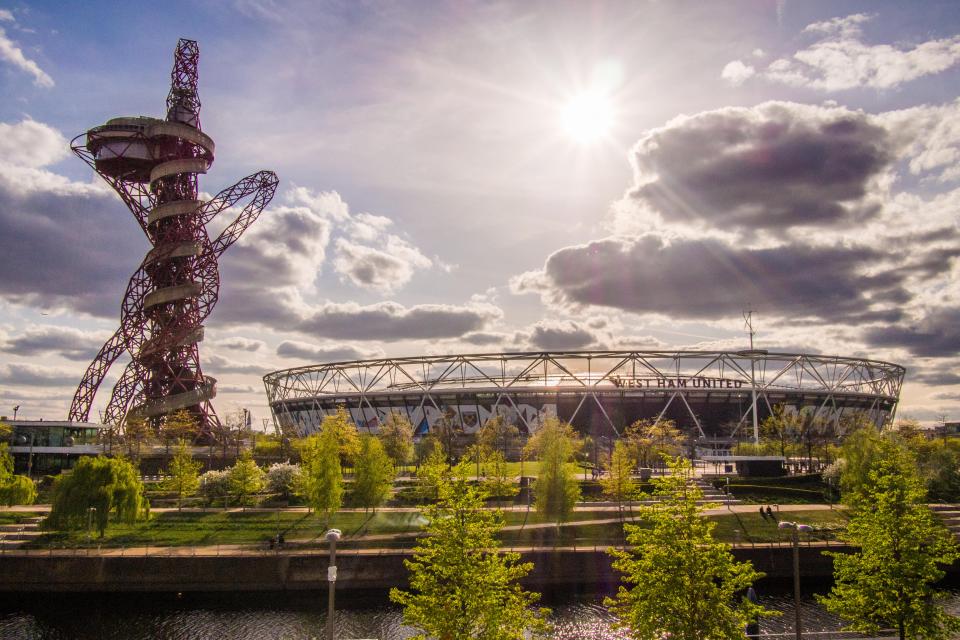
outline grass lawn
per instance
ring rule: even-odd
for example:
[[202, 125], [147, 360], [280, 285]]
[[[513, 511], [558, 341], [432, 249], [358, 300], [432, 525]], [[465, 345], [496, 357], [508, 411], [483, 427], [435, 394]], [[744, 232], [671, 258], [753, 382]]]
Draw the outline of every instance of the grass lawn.
[[[790, 540], [791, 531], [780, 531], [775, 523], [762, 519], [758, 512], [746, 512], [748, 513], [729, 514], [710, 516], [717, 524], [714, 534], [717, 538], [731, 542], [770, 542]], [[843, 510], [827, 510], [792, 511], [781, 514], [780, 519], [810, 525], [821, 530], [810, 534], [801, 533], [801, 540], [809, 538], [814, 540], [835, 539], [837, 530], [846, 526], [848, 518]]]
[[0, 525], [17, 524], [25, 520], [43, 515], [42, 513], [28, 512], [14, 512], [0, 511]]

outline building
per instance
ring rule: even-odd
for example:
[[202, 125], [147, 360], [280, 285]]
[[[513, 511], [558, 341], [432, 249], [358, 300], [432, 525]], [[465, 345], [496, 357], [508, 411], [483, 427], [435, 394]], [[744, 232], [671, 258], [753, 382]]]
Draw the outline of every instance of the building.
[[264, 381], [275, 424], [303, 435], [315, 431], [325, 415], [345, 406], [360, 429], [375, 432], [380, 421], [393, 411], [406, 415], [421, 436], [444, 420], [466, 433], [475, 431], [491, 416], [502, 415], [525, 435], [533, 434], [546, 417], [555, 416], [574, 425], [582, 434], [615, 439], [630, 423], [642, 418], [675, 420], [704, 453], [727, 450], [734, 441], [753, 439], [758, 425], [779, 405], [814, 416], [840, 429], [845, 417], [859, 412], [879, 426], [892, 419], [896, 409], [905, 371], [902, 366], [881, 361], [809, 354], [777, 353], [755, 351], [595, 351], [515, 353], [410, 357], [334, 363], [288, 369], [266, 374]]
[[86, 455], [98, 455], [104, 451], [101, 442], [101, 435], [106, 428], [102, 425], [84, 422], [31, 420], [2, 420], [13, 428], [10, 450], [14, 460], [14, 473], [35, 476], [59, 474], [62, 470], [72, 468], [80, 457]]

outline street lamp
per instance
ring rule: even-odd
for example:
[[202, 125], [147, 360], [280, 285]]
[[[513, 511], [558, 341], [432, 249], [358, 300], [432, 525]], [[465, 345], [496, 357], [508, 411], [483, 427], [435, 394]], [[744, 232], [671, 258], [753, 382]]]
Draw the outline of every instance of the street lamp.
[[341, 531], [338, 529], [331, 529], [326, 533], [325, 538], [330, 544], [328, 573], [327, 576], [329, 586], [328, 595], [327, 640], [334, 640], [335, 593], [335, 587], [337, 575], [336, 558], [336, 543], [341, 537]]
[[802, 640], [802, 635], [800, 600], [800, 574], [799, 551], [799, 531], [809, 532], [814, 529], [809, 525], [786, 521], [780, 521], [777, 527], [782, 530], [787, 529], [792, 530], [793, 555], [793, 571], [795, 603], [795, 624], [796, 640]]

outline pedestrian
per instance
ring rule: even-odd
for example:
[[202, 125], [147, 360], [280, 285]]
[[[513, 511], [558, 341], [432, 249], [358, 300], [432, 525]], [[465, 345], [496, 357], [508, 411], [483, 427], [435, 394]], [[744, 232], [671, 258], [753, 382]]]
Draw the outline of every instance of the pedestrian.
[[762, 519], [766, 520], [768, 519], [765, 511], [763, 506], [761, 505], [759, 508], [759, 512], [762, 518]]
[[768, 505], [766, 508], [766, 512], [769, 519], [775, 522], [777, 521], [777, 519], [773, 512], [772, 508]]

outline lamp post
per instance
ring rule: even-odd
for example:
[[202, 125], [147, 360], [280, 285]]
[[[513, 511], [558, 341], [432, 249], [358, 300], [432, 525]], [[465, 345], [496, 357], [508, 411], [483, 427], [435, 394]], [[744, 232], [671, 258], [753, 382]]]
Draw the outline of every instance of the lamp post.
[[341, 537], [341, 531], [337, 529], [331, 529], [324, 535], [330, 546], [328, 573], [327, 577], [329, 586], [328, 593], [327, 640], [334, 640], [335, 595], [335, 587], [337, 575], [336, 558], [336, 543]]
[[802, 640], [802, 628], [800, 603], [801, 599], [800, 584], [799, 541], [799, 531], [807, 532], [812, 531], [812, 526], [786, 521], [781, 521], [778, 525], [779, 530], [790, 529], [792, 532], [793, 554], [793, 572], [795, 604], [795, 626], [796, 640]]

